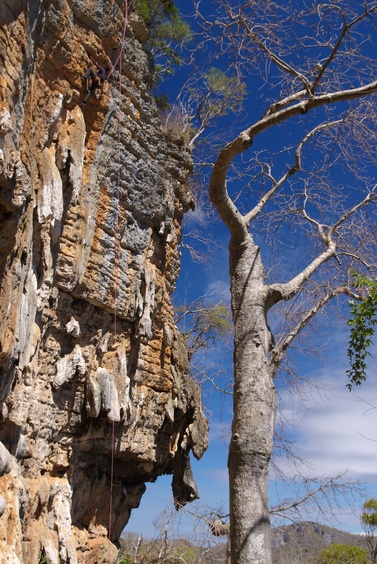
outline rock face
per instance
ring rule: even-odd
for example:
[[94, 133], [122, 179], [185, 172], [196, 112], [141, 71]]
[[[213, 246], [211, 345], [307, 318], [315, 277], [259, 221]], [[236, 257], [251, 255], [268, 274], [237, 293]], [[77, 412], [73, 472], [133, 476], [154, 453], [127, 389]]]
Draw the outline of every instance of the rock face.
[[[0, 549], [10, 562], [38, 563], [43, 555], [49, 563], [96, 563], [116, 561], [116, 541], [145, 490], [145, 483], [165, 473], [173, 474], [173, 494], [182, 504], [198, 495], [189, 465], [189, 450], [199, 459], [207, 445], [207, 424], [202, 412], [198, 387], [189, 379], [186, 349], [174, 323], [170, 298], [179, 270], [179, 244], [182, 215], [193, 204], [186, 184], [190, 169], [190, 154], [164, 136], [151, 92], [149, 60], [142, 46], [148, 34], [134, 13], [124, 14], [123, 0], [2, 0], [0, 7], [0, 381]], [[86, 106], [80, 105], [85, 95], [81, 78], [90, 64], [88, 52], [103, 66], [121, 60], [99, 99], [93, 94]], [[124, 47], [121, 40], [126, 23]]]

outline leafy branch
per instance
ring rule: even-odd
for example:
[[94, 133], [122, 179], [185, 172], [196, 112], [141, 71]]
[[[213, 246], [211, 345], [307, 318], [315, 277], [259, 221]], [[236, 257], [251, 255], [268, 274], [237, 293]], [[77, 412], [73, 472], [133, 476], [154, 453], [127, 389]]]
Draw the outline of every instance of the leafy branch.
[[350, 336], [347, 353], [350, 361], [350, 368], [346, 371], [349, 381], [347, 388], [351, 391], [354, 386], [359, 386], [366, 380], [367, 358], [370, 354], [369, 349], [372, 344], [372, 339], [375, 332], [375, 325], [377, 325], [377, 280], [373, 280], [365, 276], [354, 272], [354, 287], [361, 290], [361, 295], [364, 295], [360, 302], [350, 301], [349, 304], [351, 316], [347, 323], [351, 327]]
[[153, 56], [154, 61], [155, 79], [156, 81], [160, 80], [163, 75], [168, 75], [173, 74], [174, 66], [182, 64], [182, 59], [179, 53], [179, 48], [182, 44], [191, 39], [192, 34], [189, 26], [180, 16], [179, 11], [173, 0], [132, 0], [132, 8], [142, 17], [149, 32], [149, 38], [147, 47]]

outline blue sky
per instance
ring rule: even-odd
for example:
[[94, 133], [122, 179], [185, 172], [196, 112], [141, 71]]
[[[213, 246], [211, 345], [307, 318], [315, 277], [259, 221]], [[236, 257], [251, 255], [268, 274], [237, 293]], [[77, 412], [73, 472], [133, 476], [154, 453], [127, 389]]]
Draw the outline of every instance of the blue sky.
[[[334, 509], [334, 517], [329, 515], [327, 519], [314, 510], [303, 517], [354, 532], [361, 532], [359, 517], [363, 501], [377, 495], [377, 356], [375, 347], [369, 361], [368, 380], [363, 386], [350, 393], [346, 388], [346, 382], [348, 329], [344, 324], [334, 319], [327, 336], [322, 359], [318, 360], [311, 357], [301, 375], [319, 385], [320, 393], [313, 389], [302, 389], [299, 395], [292, 398], [287, 392], [281, 391], [281, 399], [284, 404], [284, 415], [290, 422], [288, 434], [295, 443], [297, 454], [307, 460], [310, 465], [308, 472], [313, 476], [335, 476], [346, 470], [350, 480], [363, 482], [365, 487], [364, 498], [356, 498], [352, 508], [346, 500], [339, 499], [340, 507]], [[193, 460], [192, 464], [201, 499], [195, 504], [200, 508], [204, 506], [211, 508], [222, 506], [226, 508], [228, 497], [227, 462], [227, 438], [231, 413], [229, 399], [214, 391], [204, 398], [210, 423], [210, 447], [200, 461]], [[187, 284], [195, 289], [198, 295], [218, 291], [219, 298], [226, 299], [229, 286], [227, 270], [227, 251], [226, 246], [215, 254], [205, 266], [193, 265], [187, 255], [183, 252], [182, 276], [176, 292], [187, 292]], [[156, 532], [153, 524], [164, 507], [171, 504], [171, 476], [163, 476], [154, 484], [148, 485], [139, 509], [134, 510], [126, 530], [142, 533], [147, 536], [154, 536]], [[271, 475], [270, 501], [273, 506], [281, 498], [292, 497], [292, 490]], [[189, 517], [182, 517], [179, 523], [180, 531], [188, 533], [193, 525]], [[287, 472], [288, 477], [295, 478], [297, 473], [284, 460], [279, 463]], [[187, 272], [191, 273], [189, 283], [185, 276]]]
[[[309, 390], [302, 390], [302, 396], [292, 398], [283, 393], [285, 405], [285, 415], [291, 422], [288, 434], [295, 443], [298, 455], [306, 459], [311, 466], [311, 476], [334, 476], [347, 470], [349, 479], [363, 481], [365, 488], [365, 499], [356, 499], [353, 507], [339, 499], [340, 507], [334, 509], [335, 519], [330, 516], [326, 519], [314, 511], [304, 516], [308, 519], [326, 523], [351, 532], [361, 532], [359, 517], [363, 501], [377, 495], [377, 407], [377, 357], [375, 348], [369, 361], [368, 380], [363, 386], [351, 393], [345, 388], [347, 367], [346, 348], [348, 336], [346, 328], [341, 323], [334, 323], [328, 338], [328, 344], [322, 361], [310, 362], [310, 369], [301, 375], [316, 381], [321, 389], [320, 394]], [[204, 403], [209, 402], [210, 446], [200, 461], [193, 460], [192, 464], [201, 499], [197, 503], [198, 508], [226, 506], [228, 498], [227, 463], [227, 438], [230, 407], [227, 398], [222, 398], [214, 391], [210, 398], [204, 396]], [[165, 507], [171, 504], [171, 476], [162, 476], [156, 483], [148, 485], [139, 509], [134, 510], [126, 530], [142, 533], [147, 536], [155, 536], [154, 522]], [[203, 291], [227, 284], [227, 276], [223, 261], [219, 260], [213, 269], [207, 269], [199, 276], [200, 269], [196, 269], [195, 282], [203, 281]], [[279, 497], [291, 497], [292, 493], [287, 486], [271, 476], [270, 501], [272, 505], [278, 502]], [[188, 533], [193, 525], [189, 518], [181, 517], [180, 531]], [[286, 468], [287, 474], [293, 478], [297, 475], [284, 460], [279, 463]]]
[[[336, 519], [320, 516], [315, 510], [303, 517], [322, 522], [353, 532], [360, 532], [359, 517], [363, 500], [377, 496], [377, 389], [376, 381], [377, 369], [377, 347], [373, 349], [369, 359], [368, 380], [364, 385], [351, 393], [346, 388], [347, 353], [348, 329], [344, 322], [332, 316], [328, 324], [320, 322], [317, 327], [318, 337], [310, 337], [323, 345], [320, 358], [302, 356], [297, 364], [301, 376], [319, 387], [319, 394], [314, 387], [302, 389], [292, 398], [284, 388], [278, 385], [283, 415], [290, 423], [287, 433], [294, 443], [298, 454], [310, 463], [310, 474], [314, 476], [335, 475], [347, 470], [350, 479], [365, 483], [365, 497], [357, 499], [353, 508], [340, 498], [338, 507], [333, 509]], [[213, 392], [204, 395], [203, 399], [210, 423], [210, 447], [201, 460], [192, 462], [201, 498], [197, 505], [213, 507], [227, 504], [228, 494], [227, 469], [227, 435], [231, 418], [231, 405], [229, 396], [221, 397], [219, 393]], [[223, 226], [218, 224], [210, 226], [219, 244], [201, 264], [193, 263], [187, 251], [182, 249], [182, 269], [175, 296], [176, 301], [191, 300], [208, 293], [213, 295], [213, 299], [229, 299], [228, 254], [227, 249], [228, 235]], [[147, 536], [154, 536], [155, 530], [153, 524], [163, 508], [171, 502], [171, 477], [165, 476], [148, 486], [139, 509], [134, 510], [126, 531], [140, 532]], [[281, 497], [290, 497], [289, 484], [284, 484], [271, 474], [270, 502], [273, 506]], [[203, 225], [203, 217], [200, 209], [191, 215], [191, 225]], [[178, 526], [183, 533], [191, 528], [193, 524], [183, 516]], [[221, 357], [224, 368], [229, 372], [225, 377], [231, 375], [231, 360], [225, 353]], [[283, 459], [280, 463], [290, 478], [295, 479], [296, 473]], [[192, 3], [185, 0], [179, 0], [175, 2], [184, 13]], [[208, 352], [208, 365], [213, 363], [212, 355], [220, 353]], [[258, 110], [251, 108], [252, 116]]]

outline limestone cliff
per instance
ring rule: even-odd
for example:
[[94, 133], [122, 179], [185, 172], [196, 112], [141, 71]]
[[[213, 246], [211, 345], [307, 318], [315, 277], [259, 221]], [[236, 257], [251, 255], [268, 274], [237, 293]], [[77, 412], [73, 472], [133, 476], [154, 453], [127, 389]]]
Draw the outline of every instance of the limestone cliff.
[[[98, 563], [115, 561], [115, 542], [145, 490], [145, 483], [164, 473], [173, 474], [173, 491], [182, 503], [197, 495], [189, 464], [189, 451], [199, 458], [207, 446], [207, 424], [202, 412], [198, 388], [189, 377], [185, 346], [175, 326], [170, 298], [179, 270], [179, 244], [182, 215], [193, 204], [186, 184], [190, 169], [190, 154], [164, 136], [150, 87], [150, 61], [142, 45], [148, 35], [141, 21], [129, 11], [123, 50], [121, 41], [125, 19], [122, 0], [1, 0], [0, 9], [0, 439], [0, 551], [8, 562], [38, 563], [43, 555], [49, 563]], [[122, 57], [121, 85], [117, 85], [119, 66], [99, 98], [93, 95], [85, 106], [80, 104], [85, 96], [81, 77], [90, 64], [88, 53], [104, 66]]]

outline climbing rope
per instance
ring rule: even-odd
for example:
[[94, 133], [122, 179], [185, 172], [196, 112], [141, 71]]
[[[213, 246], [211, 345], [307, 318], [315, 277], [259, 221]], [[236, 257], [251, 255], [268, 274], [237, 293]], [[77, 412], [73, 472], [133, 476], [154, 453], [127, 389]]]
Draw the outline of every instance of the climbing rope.
[[118, 63], [120, 63], [120, 67], [124, 48], [124, 42], [126, 34], [126, 31], [128, 23], [128, 4], [127, 0], [125, 0], [124, 5], [124, 23], [121, 41], [121, 48], [118, 56], [110, 72], [109, 73], [107, 78], [109, 78], [112, 74]]
[[[115, 265], [119, 264], [120, 239], [119, 238], [119, 217], [120, 213], [119, 209], [120, 195], [121, 165], [121, 115], [122, 111], [120, 102], [121, 98], [122, 66], [122, 59], [127, 26], [128, 24], [128, 1], [124, 0], [124, 23], [121, 41], [121, 46], [119, 54], [107, 78], [109, 78], [119, 62], [119, 74], [118, 87], [119, 93], [118, 116], [118, 157], [117, 188], [117, 197], [115, 229]], [[109, 512], [108, 538], [111, 542], [112, 530], [113, 495], [114, 477], [115, 440], [115, 422], [112, 420], [111, 451], [110, 491]], [[114, 342], [116, 345], [117, 331], [117, 301], [118, 295], [116, 277], [118, 272], [115, 272], [114, 293]]]

